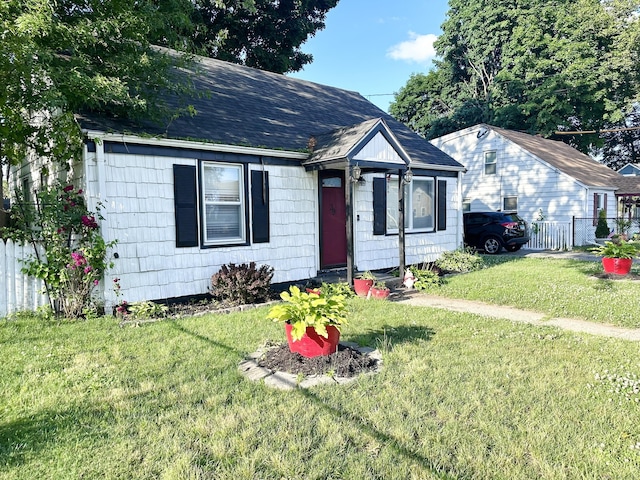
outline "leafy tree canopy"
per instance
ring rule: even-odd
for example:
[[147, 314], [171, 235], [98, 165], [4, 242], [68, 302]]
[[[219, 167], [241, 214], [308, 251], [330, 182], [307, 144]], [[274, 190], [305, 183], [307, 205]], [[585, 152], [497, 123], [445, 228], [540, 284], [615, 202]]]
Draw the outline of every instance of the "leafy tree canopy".
[[27, 150], [64, 164], [79, 154], [81, 146], [80, 131], [73, 115], [89, 110], [123, 118], [168, 121], [177, 115], [193, 111], [187, 107], [181, 112], [171, 111], [165, 101], [168, 93], [180, 93], [182, 99], [193, 90], [183, 77], [178, 78], [173, 67], [188, 64], [189, 56], [156, 48], [163, 45], [179, 52], [198, 53], [277, 72], [296, 71], [311, 60], [311, 56], [301, 52], [300, 45], [318, 29], [323, 28], [326, 13], [339, 0], [125, 0], [3, 0], [0, 4], [0, 99], [0, 163], [16, 164], [23, 160]]
[[[507, 128], [550, 136], [560, 130], [598, 130], [624, 121], [638, 93], [639, 2], [627, 0], [450, 0], [447, 17], [442, 27], [443, 33], [436, 43], [439, 58], [434, 69], [427, 74], [415, 74], [397, 94], [390, 108], [392, 114], [429, 139], [478, 123], [484, 122]], [[586, 152], [602, 146], [604, 140], [596, 134], [559, 137]]]
[[194, 45], [207, 56], [278, 73], [283, 73], [297, 71], [312, 61], [312, 56], [301, 51], [300, 46], [317, 31], [324, 28], [324, 22], [327, 12], [338, 4], [338, 0], [226, 0], [222, 6], [219, 0], [196, 0], [196, 9], [194, 21], [198, 28], [193, 38]]

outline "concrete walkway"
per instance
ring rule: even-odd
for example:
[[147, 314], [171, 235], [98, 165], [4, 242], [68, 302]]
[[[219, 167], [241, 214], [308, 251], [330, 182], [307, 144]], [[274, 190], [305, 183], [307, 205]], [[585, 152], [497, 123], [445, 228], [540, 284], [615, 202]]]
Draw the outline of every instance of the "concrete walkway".
[[585, 333], [633, 341], [640, 341], [640, 329], [631, 329], [585, 321], [577, 319], [561, 318], [553, 318], [549, 319], [546, 315], [536, 312], [495, 305], [482, 302], [459, 299], [454, 299], [421, 293], [416, 291], [405, 291], [394, 300], [399, 303], [417, 306], [443, 309], [480, 315], [493, 318], [506, 319], [514, 322], [525, 323], [541, 326], [551, 326], [570, 331]]

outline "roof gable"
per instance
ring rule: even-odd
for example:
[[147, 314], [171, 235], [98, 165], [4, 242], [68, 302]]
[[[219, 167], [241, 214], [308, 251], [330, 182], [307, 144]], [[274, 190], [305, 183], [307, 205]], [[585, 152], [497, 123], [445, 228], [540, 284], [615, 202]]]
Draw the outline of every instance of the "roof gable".
[[584, 186], [608, 189], [615, 189], [620, 176], [619, 174], [603, 164], [563, 142], [547, 139], [537, 135], [533, 135], [484, 124], [480, 124], [475, 126], [434, 139], [434, 144], [450, 143], [459, 140], [458, 144], [462, 143], [459, 139], [466, 137], [466, 141], [481, 142], [486, 138], [491, 131], [516, 146], [553, 168], [573, 178]]
[[379, 118], [348, 127], [342, 128], [321, 136], [312, 140], [314, 147], [309, 160], [302, 163], [309, 168], [316, 166], [339, 163], [343, 166], [356, 162], [362, 167], [377, 168], [386, 168], [399, 167], [404, 168], [410, 163], [410, 159], [383, 119]]
[[[103, 117], [89, 113], [77, 116], [84, 129], [101, 131], [128, 132], [139, 135], [152, 135], [175, 139], [191, 139], [205, 142], [300, 152], [309, 152], [309, 140], [348, 127], [382, 119], [412, 161], [454, 170], [462, 170], [462, 166], [451, 157], [434, 146], [357, 93], [209, 58], [198, 58], [196, 67], [184, 73], [191, 78], [197, 90], [204, 94], [199, 98], [186, 100], [192, 103], [198, 113], [193, 117], [181, 117], [172, 121], [168, 126], [146, 124], [138, 125], [118, 119]], [[177, 105], [186, 99], [173, 99]]]

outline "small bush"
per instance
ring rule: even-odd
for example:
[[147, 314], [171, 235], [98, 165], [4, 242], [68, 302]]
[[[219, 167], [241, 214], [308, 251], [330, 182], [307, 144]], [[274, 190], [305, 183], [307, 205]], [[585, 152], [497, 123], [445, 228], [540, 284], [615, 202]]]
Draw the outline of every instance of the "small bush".
[[128, 313], [132, 319], [138, 319], [161, 318], [166, 316], [168, 311], [168, 306], [148, 301], [141, 301], [143, 302], [138, 302], [128, 305]]
[[438, 286], [441, 282], [439, 273], [430, 266], [426, 268], [410, 267], [410, 269], [414, 276], [415, 280], [413, 287], [417, 290], [426, 290], [431, 287]]
[[223, 265], [220, 270], [212, 276], [210, 292], [215, 299], [222, 301], [227, 302], [233, 305], [240, 305], [258, 303], [263, 303], [269, 299], [271, 290], [271, 280], [273, 276], [273, 267], [266, 265], [256, 268], [255, 262], [237, 265], [232, 263]]
[[471, 248], [467, 247], [463, 247], [452, 251], [445, 252], [436, 260], [435, 265], [444, 272], [455, 273], [464, 273], [479, 270], [485, 266], [482, 258]]
[[346, 298], [350, 297], [355, 296], [355, 293], [348, 283], [344, 282], [336, 283], [329, 283], [323, 282], [320, 288], [321, 293], [328, 296], [341, 295]]

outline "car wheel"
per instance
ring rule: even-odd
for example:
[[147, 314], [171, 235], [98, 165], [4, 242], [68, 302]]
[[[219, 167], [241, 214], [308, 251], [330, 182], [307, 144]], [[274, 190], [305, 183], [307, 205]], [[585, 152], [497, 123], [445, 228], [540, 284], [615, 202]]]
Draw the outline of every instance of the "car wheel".
[[522, 246], [523, 245], [517, 244], [513, 245], [509, 245], [506, 247], [507, 251], [512, 252], [516, 252], [520, 250]]
[[502, 248], [501, 241], [496, 237], [492, 236], [486, 238], [483, 243], [483, 248], [486, 254], [496, 254], [500, 252]]

